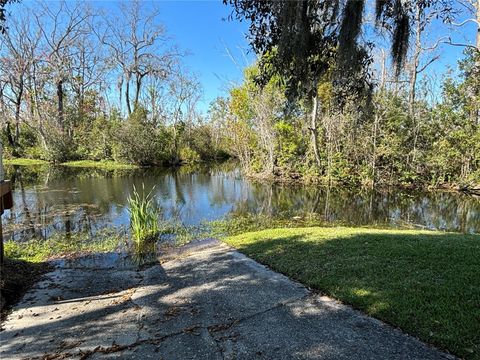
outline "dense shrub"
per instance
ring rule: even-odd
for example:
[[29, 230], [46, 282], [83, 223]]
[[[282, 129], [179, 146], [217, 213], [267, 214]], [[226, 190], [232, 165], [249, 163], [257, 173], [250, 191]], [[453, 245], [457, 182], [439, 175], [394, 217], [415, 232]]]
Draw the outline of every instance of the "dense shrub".
[[118, 129], [115, 139], [115, 143], [113, 155], [116, 160], [141, 165], [158, 165], [167, 161], [168, 140], [165, 131], [161, 128], [156, 127], [146, 119], [146, 111], [139, 109], [131, 115], [129, 119], [124, 122]]

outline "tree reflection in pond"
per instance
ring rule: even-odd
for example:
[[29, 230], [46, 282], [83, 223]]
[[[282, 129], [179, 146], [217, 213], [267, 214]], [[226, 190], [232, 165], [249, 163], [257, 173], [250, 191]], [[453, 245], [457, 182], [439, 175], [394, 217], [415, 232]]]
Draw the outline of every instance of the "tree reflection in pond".
[[221, 218], [228, 214], [259, 214], [284, 217], [299, 216], [312, 213], [317, 214], [323, 221], [350, 225], [401, 226], [417, 226], [433, 229], [467, 232], [480, 232], [480, 201], [466, 194], [443, 192], [396, 191], [353, 191], [337, 188], [328, 189], [312, 185], [260, 183], [243, 178], [237, 169], [223, 165], [211, 167], [181, 168], [176, 170], [156, 169], [116, 170], [111, 171], [87, 168], [71, 168], [59, 166], [7, 167], [7, 177], [13, 181], [15, 209], [4, 214], [5, 237], [17, 240], [22, 240], [34, 237], [45, 238], [54, 232], [86, 232], [93, 234], [100, 229], [113, 227], [127, 229], [129, 224], [127, 199], [135, 186], [149, 191], [154, 187], [155, 197], [162, 209], [166, 219], [175, 219], [186, 225], [196, 225], [202, 222]]

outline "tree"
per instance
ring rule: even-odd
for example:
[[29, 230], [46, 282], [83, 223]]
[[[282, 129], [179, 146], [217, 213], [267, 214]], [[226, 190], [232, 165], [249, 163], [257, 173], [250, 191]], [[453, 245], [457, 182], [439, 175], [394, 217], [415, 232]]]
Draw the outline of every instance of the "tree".
[[168, 99], [165, 105], [167, 113], [167, 124], [171, 126], [172, 134], [172, 138], [171, 159], [173, 164], [178, 164], [181, 160], [179, 155], [182, 147], [182, 137], [188, 140], [188, 132], [198, 118], [198, 115], [196, 107], [202, 95], [201, 85], [196, 77], [186, 72], [182, 72], [175, 75], [168, 85]]
[[[251, 47], [261, 55], [259, 83], [266, 84], [273, 76], [278, 75], [285, 83], [286, 93], [291, 102], [296, 99], [307, 98], [311, 107], [311, 121], [309, 127], [313, 152], [317, 168], [321, 168], [318, 144], [318, 98], [317, 93], [320, 79], [334, 66], [334, 59], [337, 59], [338, 75], [344, 72], [357, 73], [365, 66], [365, 51], [355, 43], [359, 33], [359, 26], [355, 27], [356, 22], [361, 23], [361, 15], [363, 11], [363, 1], [347, 1], [341, 17], [340, 1], [268, 1], [233, 0], [224, 2], [233, 5], [237, 18], [250, 20]], [[348, 88], [358, 84], [340, 76], [334, 83], [343, 93], [348, 92]], [[339, 44], [344, 51], [339, 53], [335, 50]]]
[[0, 81], [3, 85], [1, 88], [1, 99], [7, 99], [14, 107], [14, 131], [12, 131], [11, 123], [7, 114], [5, 115], [7, 139], [13, 151], [13, 156], [19, 156], [18, 149], [18, 144], [20, 136], [21, 109], [24, 101], [24, 94], [27, 89], [27, 79], [34, 60], [33, 54], [36, 52], [39, 41], [38, 33], [32, 40], [30, 26], [26, 19], [11, 19], [9, 30], [1, 37], [1, 42], [4, 50], [0, 59], [0, 68], [1, 70]]
[[[158, 24], [158, 9], [146, 9], [143, 2], [136, 0], [135, 1], [121, 4], [120, 8], [122, 19], [112, 19], [105, 16], [104, 20], [107, 25], [103, 33], [98, 34], [103, 44], [108, 47], [111, 57], [113, 66], [119, 67], [120, 71], [119, 89], [125, 88], [125, 103], [129, 116], [139, 104], [142, 88], [146, 78], [151, 77], [166, 80], [173, 72], [181, 55], [175, 47], [168, 47], [168, 39], [164, 27]], [[130, 91], [133, 81], [134, 87], [133, 102]]]
[[459, 4], [466, 10], [466, 18], [462, 21], [458, 23], [453, 21], [451, 18], [448, 22], [453, 28], [460, 28], [464, 27], [468, 24], [473, 23], [476, 29], [475, 44], [464, 42], [455, 42], [449, 37], [447, 43], [453, 46], [457, 46], [475, 49], [480, 52], [480, 0], [458, 0]]
[[[476, 58], [473, 68], [474, 69], [473, 73], [480, 73], [480, 4], [480, 0], [461, 0], [460, 2], [466, 10], [467, 14], [467, 18], [459, 23], [456, 23], [450, 20], [450, 24], [454, 27], [461, 28], [467, 24], [472, 23], [475, 25], [476, 31], [475, 44], [467, 43], [463, 43], [453, 42], [449, 37], [449, 41], [447, 43], [453, 46], [458, 46], [463, 47], [470, 50], [472, 55]], [[480, 106], [477, 104], [476, 111], [471, 111], [471, 116], [473, 117], [473, 121], [480, 121]], [[477, 97], [480, 90], [480, 85], [477, 84], [477, 87], [473, 89], [473, 92], [477, 94]]]
[[5, 24], [6, 20], [6, 5], [9, 4], [17, 2], [19, 0], [0, 0], [0, 33], [5, 33], [6, 28]]
[[[308, 85], [310, 79], [319, 77], [328, 66], [331, 52], [338, 44], [338, 63], [343, 70], [354, 70], [356, 64], [362, 62], [362, 47], [357, 43], [363, 22], [365, 0], [330, 1], [320, 0], [288, 1], [266, 0], [224, 0], [224, 4], [232, 4], [236, 18], [249, 21], [250, 43], [255, 52], [263, 57], [275, 51], [279, 55], [269, 62], [273, 69], [288, 75], [285, 80], [295, 88], [307, 84], [307, 92], [316, 87]], [[392, 35], [391, 53], [399, 73], [407, 53], [411, 31], [410, 22], [414, 8], [424, 9], [435, 3], [433, 0], [376, 0], [375, 10], [377, 27], [386, 27]], [[450, 0], [440, 0], [440, 16], [447, 17], [451, 10]], [[262, 69], [266, 74], [268, 69]], [[342, 76], [348, 75], [344, 71]]]
[[80, 3], [74, 3], [72, 6], [64, 0], [59, 3], [57, 8], [53, 8], [42, 2], [38, 3], [38, 7], [42, 10], [35, 13], [35, 19], [42, 36], [42, 50], [44, 54], [41, 62], [45, 65], [44, 69], [54, 80], [56, 90], [57, 104], [57, 121], [62, 135], [65, 134], [66, 127], [65, 118], [65, 87], [72, 79], [72, 64], [77, 42], [81, 37], [89, 32], [88, 26], [91, 15], [90, 11]]
[[415, 164], [417, 153], [417, 145], [420, 125], [416, 111], [415, 104], [417, 92], [417, 84], [419, 75], [425, 71], [429, 66], [439, 59], [439, 55], [431, 56], [422, 63], [421, 62], [423, 56], [434, 51], [445, 41], [445, 37], [441, 37], [432, 44], [425, 46], [423, 36], [425, 31], [427, 31], [430, 24], [442, 11], [441, 4], [432, 4], [429, 10], [417, 3], [413, 7], [414, 14], [411, 19], [412, 23], [412, 30], [415, 40], [412, 47], [411, 54], [408, 64], [409, 79], [408, 100], [409, 112], [410, 118], [413, 123], [413, 148], [411, 162]]

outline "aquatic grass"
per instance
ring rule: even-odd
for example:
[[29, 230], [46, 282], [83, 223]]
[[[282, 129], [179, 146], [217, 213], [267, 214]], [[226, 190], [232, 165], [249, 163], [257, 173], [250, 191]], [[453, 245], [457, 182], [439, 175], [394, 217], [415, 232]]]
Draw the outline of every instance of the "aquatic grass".
[[130, 219], [130, 225], [132, 238], [137, 245], [146, 242], [154, 242], [158, 239], [160, 232], [159, 220], [161, 215], [161, 212], [154, 201], [153, 192], [154, 188], [148, 193], [146, 193], [144, 185], [142, 185], [142, 192], [141, 196], [134, 185], [133, 195], [129, 196], [128, 200]]
[[280, 228], [249, 232], [222, 238], [225, 242], [258, 261], [306, 285], [351, 305], [375, 317], [399, 327], [405, 331], [439, 347], [447, 350], [467, 359], [480, 359], [480, 235], [438, 232], [439, 231], [381, 229], [342, 227], [307, 227], [303, 228]]
[[33, 262], [41, 262], [69, 255], [81, 253], [88, 253], [109, 252], [114, 250], [125, 241], [125, 235], [118, 232], [110, 231], [106, 231], [96, 233], [93, 237], [87, 233], [77, 233], [69, 235], [61, 234], [55, 234], [47, 239], [33, 239], [26, 241], [17, 241], [9, 240], [4, 243], [5, 256], [11, 259]]

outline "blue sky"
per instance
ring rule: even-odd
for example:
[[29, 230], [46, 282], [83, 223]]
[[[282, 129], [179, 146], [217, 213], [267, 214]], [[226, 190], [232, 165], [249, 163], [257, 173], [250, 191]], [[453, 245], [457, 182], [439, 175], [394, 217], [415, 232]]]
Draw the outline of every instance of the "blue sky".
[[[154, 5], [160, 9], [160, 20], [165, 26], [168, 33], [181, 50], [188, 51], [189, 55], [184, 58], [184, 63], [189, 70], [196, 74], [202, 85], [204, 94], [200, 106], [201, 110], [206, 111], [210, 102], [216, 97], [224, 94], [229, 85], [240, 82], [242, 77], [242, 68], [252, 63], [255, 57], [249, 50], [249, 46], [246, 37], [248, 30], [248, 23], [226, 19], [231, 13], [231, 8], [224, 5], [221, 0], [182, 0], [170, 1], [159, 0], [145, 4], [149, 7]], [[437, 53], [441, 55], [440, 59], [430, 67], [428, 73], [434, 72], [438, 75], [444, 73], [447, 67], [456, 68], [456, 62], [462, 55], [463, 48], [444, 45]], [[473, 42], [475, 35], [475, 29], [472, 23], [451, 34], [453, 40], [460, 42], [468, 41]], [[428, 43], [433, 43], [440, 37], [446, 35], [445, 28], [440, 22], [433, 24], [427, 32]], [[113, 12], [118, 12], [118, 4], [114, 1], [93, 1], [92, 5]], [[35, 4], [30, 0], [23, 0], [21, 4], [12, 5], [21, 7], [26, 4]], [[371, 36], [371, 32], [367, 30], [366, 35]], [[56, 1], [50, 0], [53, 5]]]
[[197, 74], [204, 88], [204, 102], [208, 104], [212, 100], [223, 93], [229, 83], [241, 81], [242, 75], [242, 68], [253, 62], [254, 56], [249, 50], [248, 42], [245, 36], [248, 30], [247, 25], [235, 20], [226, 19], [232, 10], [228, 7], [223, 5], [221, 1], [159, 1], [160, 17], [166, 26], [169, 33], [181, 48], [191, 53], [184, 60], [188, 67]]
[[[242, 68], [252, 63], [255, 57], [249, 50], [248, 42], [245, 35], [248, 30], [248, 24], [226, 19], [231, 13], [231, 8], [224, 5], [221, 0], [201, 0], [186, 1], [182, 0], [170, 1], [145, 1], [146, 8], [154, 6], [160, 10], [159, 19], [166, 28], [168, 34], [182, 51], [189, 52], [183, 61], [187, 68], [197, 76], [203, 86], [203, 97], [200, 106], [201, 111], [206, 111], [211, 101], [224, 93], [230, 83], [240, 83], [242, 76]], [[118, 14], [119, 8], [117, 1], [97, 1], [90, 1], [90, 5]], [[21, 10], [24, 6], [35, 7], [35, 0], [22, 0], [21, 2], [9, 6], [14, 17], [17, 8]], [[47, 5], [56, 6], [58, 2], [54, 0], [47, 0]]]
[[[249, 26], [236, 20], [227, 20], [232, 8], [226, 6], [219, 0], [213, 1], [200, 0], [194, 1], [155, 1], [154, 5], [160, 10], [159, 18], [166, 28], [168, 34], [182, 51], [187, 51], [188, 55], [183, 59], [184, 65], [197, 76], [203, 86], [203, 97], [200, 106], [201, 110], [206, 111], [211, 101], [224, 94], [229, 84], [240, 82], [243, 74], [242, 69], [254, 61], [255, 55], [250, 52], [246, 35]], [[118, 8], [114, 2], [100, 2], [101, 6], [112, 10]]]
[[[246, 37], [248, 30], [248, 23], [226, 19], [231, 12], [231, 8], [224, 5], [221, 0], [211, 1], [204, 0], [190, 1], [182, 0], [178, 1], [156, 1], [161, 13], [160, 17], [166, 26], [168, 31], [182, 49], [190, 51], [190, 55], [185, 58], [185, 62], [192, 71], [198, 75], [204, 89], [203, 109], [207, 108], [209, 103], [217, 96], [224, 94], [226, 88], [230, 83], [241, 81], [243, 67], [253, 62], [255, 57], [249, 50], [249, 46]], [[440, 55], [439, 60], [432, 64], [424, 74], [442, 75], [448, 67], [456, 69], [458, 59], [462, 57], [463, 48], [444, 45], [431, 55]], [[425, 34], [427, 46], [433, 44], [441, 37], [447, 35], [445, 26], [438, 21], [433, 23]], [[474, 41], [475, 29], [472, 23], [454, 32], [447, 33], [456, 42]], [[436, 85], [438, 91], [441, 82]]]

